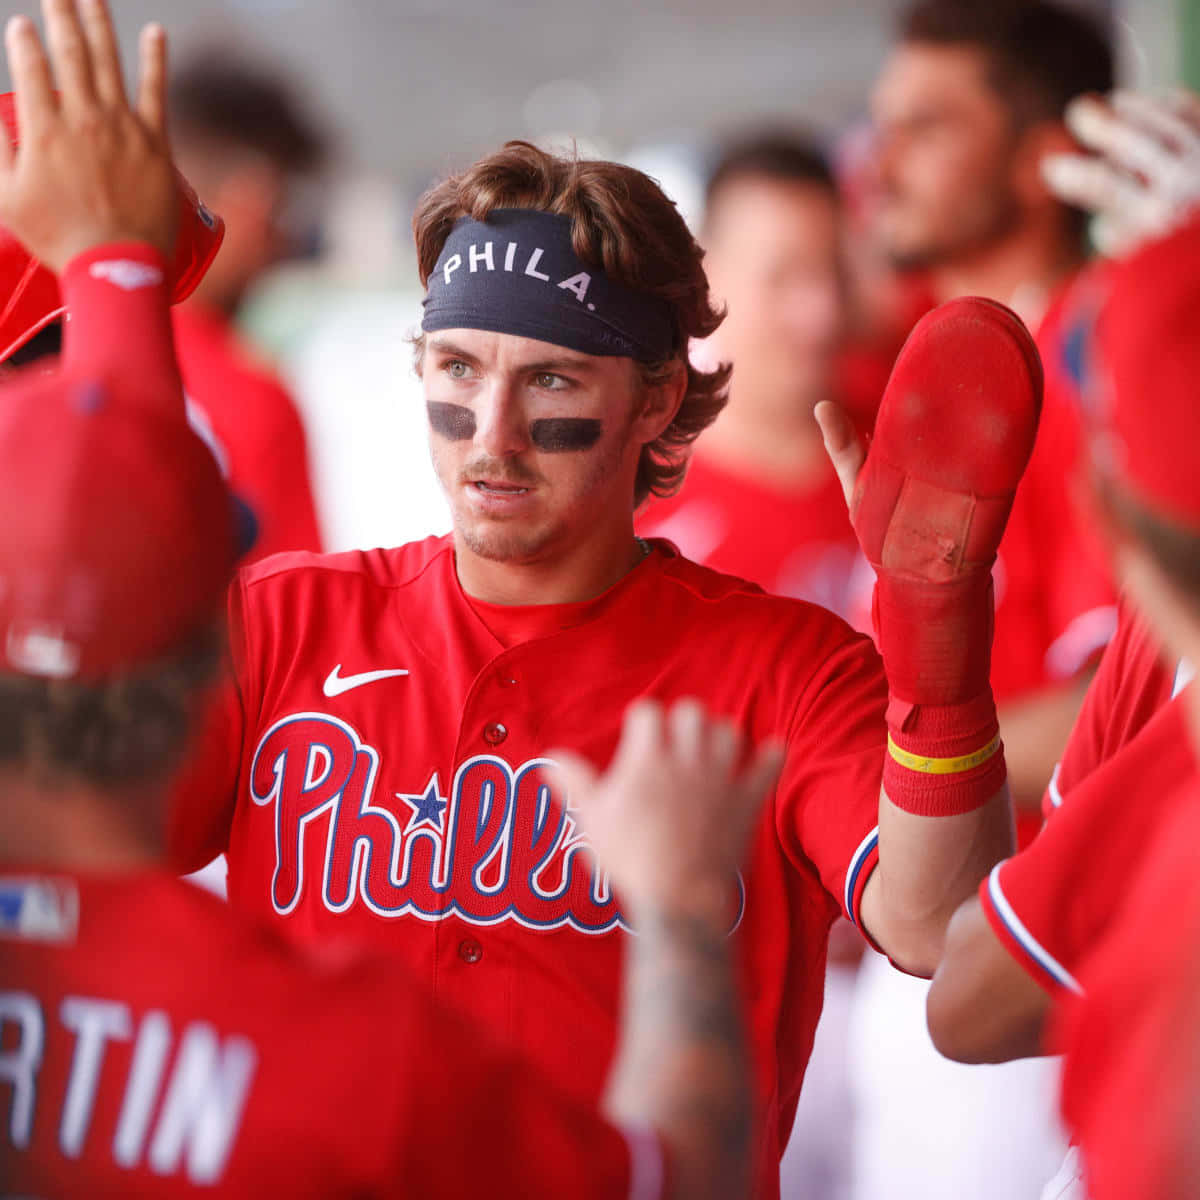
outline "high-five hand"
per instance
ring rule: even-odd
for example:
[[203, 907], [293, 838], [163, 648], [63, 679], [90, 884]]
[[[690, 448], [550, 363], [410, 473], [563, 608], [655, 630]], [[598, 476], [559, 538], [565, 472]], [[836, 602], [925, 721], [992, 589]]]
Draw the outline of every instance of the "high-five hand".
[[1200, 206], [1200, 98], [1184, 91], [1164, 100], [1118, 90], [1106, 102], [1092, 96], [1079, 97], [1066, 109], [1068, 126], [1090, 154], [1049, 155], [1042, 163], [1043, 176], [1059, 198], [1095, 213], [1093, 235], [1101, 252], [1116, 257], [1129, 253], [1143, 241], [1169, 233]]
[[94, 246], [124, 240], [148, 242], [170, 258], [179, 217], [176, 181], [168, 146], [166, 122], [166, 37], [160, 25], [145, 27], [139, 43], [139, 80], [136, 99], [131, 105], [126, 93], [112, 21], [104, 0], [41, 0], [48, 54], [30, 18], [21, 15], [10, 19], [5, 30], [5, 48], [15, 91], [20, 144], [16, 151], [0, 136], [0, 222], [53, 271], [60, 272], [73, 257]]
[[603, 775], [578, 756], [565, 751], [551, 752], [575, 813], [590, 840], [599, 863], [635, 916], [640, 911], [682, 910], [719, 920], [728, 899], [730, 881], [740, 866], [752, 825], [782, 766], [783, 750], [773, 743], [760, 749], [750, 766], [739, 768], [743, 739], [730, 723], [709, 717], [697, 700], [680, 700], [667, 713], [654, 701], [639, 701], [628, 708], [616, 756]]

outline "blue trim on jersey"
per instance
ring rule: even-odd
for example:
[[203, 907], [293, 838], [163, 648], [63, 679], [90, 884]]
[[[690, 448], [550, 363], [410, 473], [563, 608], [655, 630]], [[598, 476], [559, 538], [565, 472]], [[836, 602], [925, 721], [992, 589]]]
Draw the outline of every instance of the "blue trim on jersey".
[[1032, 962], [1058, 985], [1077, 994], [1083, 994], [1083, 989], [1067, 969], [1037, 941], [1017, 915], [1003, 892], [999, 879], [999, 871], [1004, 864], [1000, 863], [993, 868], [988, 879], [988, 896], [995, 912], [1008, 932]]
[[878, 825], [863, 839], [853, 856], [846, 877], [844, 900], [844, 908], [849, 919], [857, 928], [860, 924], [856, 916], [854, 900], [860, 877], [868, 858], [878, 845], [879, 835]]

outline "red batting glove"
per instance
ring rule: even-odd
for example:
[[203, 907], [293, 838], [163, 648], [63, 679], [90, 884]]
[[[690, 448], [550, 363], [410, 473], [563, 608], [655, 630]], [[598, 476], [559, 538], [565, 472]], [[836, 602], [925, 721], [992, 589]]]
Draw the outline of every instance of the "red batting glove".
[[877, 572], [873, 617], [892, 696], [888, 712], [890, 743], [883, 783], [889, 798], [901, 808], [923, 815], [949, 815], [982, 806], [1000, 787], [1006, 775], [989, 677], [993, 626], [992, 568], [1016, 490], [1033, 448], [1041, 406], [1042, 372], [1035, 344], [1018, 317], [999, 303], [966, 297], [940, 306], [917, 323], [896, 362], [880, 409], [871, 446], [854, 491], [850, 513], [861, 546]]

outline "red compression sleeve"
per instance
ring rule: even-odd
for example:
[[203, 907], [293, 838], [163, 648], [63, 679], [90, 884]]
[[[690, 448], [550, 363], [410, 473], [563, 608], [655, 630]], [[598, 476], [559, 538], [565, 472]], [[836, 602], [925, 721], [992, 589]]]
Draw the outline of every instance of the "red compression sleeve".
[[63, 365], [66, 369], [88, 373], [117, 372], [136, 379], [149, 395], [162, 395], [164, 401], [178, 406], [181, 417], [184, 411], [182, 386], [176, 361], [169, 312], [170, 298], [166, 263], [161, 253], [147, 243], [125, 242], [96, 246], [73, 259], [63, 271], [60, 282], [67, 313], [64, 329]]

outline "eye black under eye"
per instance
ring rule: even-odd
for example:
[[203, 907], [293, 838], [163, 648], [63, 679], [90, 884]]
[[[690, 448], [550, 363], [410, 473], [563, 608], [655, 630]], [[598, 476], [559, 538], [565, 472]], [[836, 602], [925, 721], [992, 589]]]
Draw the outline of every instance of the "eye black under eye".
[[588, 450], [599, 441], [603, 430], [602, 422], [598, 419], [582, 418], [544, 418], [530, 422], [530, 435], [535, 447], [544, 452], [561, 452]]
[[434, 432], [451, 440], [467, 440], [475, 436], [476, 429], [475, 413], [467, 407], [440, 401], [428, 401], [426, 406], [430, 425]]

